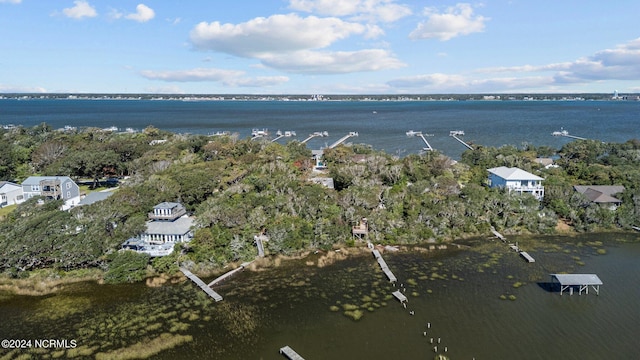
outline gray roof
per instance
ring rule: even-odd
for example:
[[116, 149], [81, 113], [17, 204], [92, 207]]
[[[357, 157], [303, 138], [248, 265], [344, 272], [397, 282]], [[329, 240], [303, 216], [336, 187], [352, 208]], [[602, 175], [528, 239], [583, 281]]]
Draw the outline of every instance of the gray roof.
[[333, 189], [334, 189], [334, 179], [332, 178], [317, 177], [315, 178], [310, 178], [309, 180], [314, 183], [323, 185], [328, 188]]
[[0, 188], [1, 188], [6, 185], [9, 185], [17, 187], [22, 187], [18, 184], [17, 184], [7, 181], [0, 181]]
[[171, 209], [177, 206], [183, 206], [179, 203], [173, 202], [163, 202], [154, 206], [154, 208], [161, 209]]
[[113, 192], [109, 191], [102, 191], [98, 192], [93, 192], [86, 195], [83, 199], [79, 201], [78, 205], [89, 205], [106, 199], [112, 195], [113, 195]]
[[146, 233], [150, 234], [169, 235], [180, 235], [185, 234], [189, 231], [193, 224], [193, 219], [187, 216], [183, 216], [173, 221], [153, 221], [147, 222], [147, 229]]
[[22, 182], [22, 185], [39, 185], [42, 180], [60, 180], [61, 182], [72, 181], [73, 181], [70, 177], [66, 176], [30, 176]]
[[567, 285], [601, 285], [603, 284], [597, 275], [593, 274], [551, 274], [551, 277], [557, 279], [560, 284], [564, 286]]
[[505, 167], [500, 167], [488, 169], [489, 172], [494, 174], [504, 179], [509, 180], [536, 180], [540, 181], [545, 179], [515, 167], [511, 168]]
[[622, 201], [612, 196], [613, 195], [622, 192], [625, 190], [624, 186], [609, 186], [591, 185], [585, 186], [577, 185], [573, 188], [578, 192], [585, 195], [590, 201], [598, 203], [620, 203]]

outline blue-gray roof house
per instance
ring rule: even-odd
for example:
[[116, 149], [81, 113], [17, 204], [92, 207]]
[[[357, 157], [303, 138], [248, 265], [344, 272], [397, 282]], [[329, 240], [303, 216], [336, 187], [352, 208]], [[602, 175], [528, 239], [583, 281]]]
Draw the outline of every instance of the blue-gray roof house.
[[489, 175], [488, 179], [489, 187], [494, 188], [496, 187], [503, 188], [510, 192], [524, 193], [528, 193], [532, 195], [538, 200], [542, 200], [544, 196], [544, 189], [542, 182], [544, 179], [521, 169], [514, 167], [510, 168], [502, 166], [502, 167], [488, 169]]
[[80, 200], [80, 190], [77, 184], [70, 178], [66, 176], [30, 176], [21, 183], [25, 201], [36, 196], [42, 196], [49, 199], [64, 200], [63, 211], [77, 205]]

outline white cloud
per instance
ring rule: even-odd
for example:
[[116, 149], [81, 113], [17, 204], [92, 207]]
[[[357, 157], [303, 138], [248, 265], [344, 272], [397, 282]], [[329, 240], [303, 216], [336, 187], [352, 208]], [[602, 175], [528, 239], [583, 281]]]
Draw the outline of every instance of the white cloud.
[[581, 58], [570, 62], [556, 63], [541, 65], [528, 65], [505, 67], [486, 68], [477, 70], [478, 73], [532, 73], [536, 72], [541, 73], [550, 72], [557, 83], [575, 83], [596, 81], [603, 80], [640, 80], [640, 37], [623, 45], [619, 45], [612, 49], [601, 50], [590, 56]]
[[414, 92], [429, 92], [434, 93], [441, 92], [464, 93], [503, 92], [512, 91], [519, 91], [535, 89], [541, 87], [548, 87], [554, 83], [553, 77], [509, 77], [477, 79], [464, 75], [435, 73], [407, 77], [396, 79], [388, 82], [388, 85], [399, 90]]
[[202, 81], [219, 82], [227, 86], [248, 87], [254, 87], [271, 86], [280, 84], [289, 81], [288, 77], [281, 76], [263, 77], [247, 77], [244, 71], [209, 68], [198, 68], [194, 69], [173, 71], [154, 71], [146, 70], [140, 72], [140, 75], [151, 80], [158, 80], [172, 82], [204, 82]]
[[472, 5], [465, 3], [460, 3], [452, 7], [447, 8], [445, 12], [439, 14], [435, 8], [425, 8], [424, 13], [428, 19], [417, 26], [408, 36], [412, 39], [428, 39], [435, 38], [445, 42], [455, 37], [483, 31], [485, 26], [485, 22], [490, 20], [480, 15], [474, 15], [474, 11]]
[[301, 11], [311, 13], [316, 13], [320, 15], [343, 17], [350, 17], [362, 19], [367, 19], [371, 21], [392, 22], [396, 21], [412, 13], [411, 9], [405, 5], [397, 4], [395, 0], [353, 0], [349, 1], [339, 0], [289, 0], [290, 8], [297, 11]]
[[213, 50], [243, 57], [258, 57], [265, 54], [324, 48], [339, 40], [344, 39], [354, 34], [375, 35], [379, 34], [379, 27], [369, 27], [356, 23], [343, 21], [337, 18], [320, 18], [313, 16], [303, 18], [295, 14], [273, 15], [267, 18], [261, 17], [239, 24], [222, 24], [218, 22], [201, 22], [191, 31], [190, 38], [195, 47], [202, 50]]
[[132, 13], [125, 16], [126, 19], [133, 20], [139, 22], [146, 22], [154, 18], [155, 14], [154, 10], [150, 8], [144, 4], [141, 3], [136, 6], [136, 13]]
[[257, 59], [265, 66], [292, 73], [332, 74], [397, 68], [405, 65], [384, 49], [368, 49], [353, 51], [318, 51], [353, 35], [361, 35], [366, 38], [379, 36], [383, 31], [377, 26], [344, 21], [335, 17], [319, 18], [314, 16], [302, 17], [295, 14], [275, 15], [266, 18], [256, 18], [244, 23], [236, 24], [222, 24], [218, 22], [207, 23], [203, 22], [197, 25], [191, 32], [190, 38], [195, 47], [202, 50], [210, 50], [227, 53], [236, 56]]
[[0, 0], [0, 3], [4, 3], [19, 4], [23, 1], [21, 0]]
[[567, 62], [538, 65], [527, 65], [504, 67], [485, 68], [476, 70], [467, 75], [434, 73], [405, 77], [392, 80], [386, 84], [400, 90], [416, 92], [466, 92], [473, 93], [519, 91], [528, 92], [575, 91], [584, 85], [606, 81], [632, 81], [636, 82], [640, 80], [640, 38], [612, 48], [599, 51], [590, 56]]
[[385, 50], [377, 49], [365, 49], [367, 50], [353, 51], [323, 52], [302, 50], [289, 54], [281, 55], [273, 54], [262, 58], [262, 63], [269, 67], [292, 73], [315, 74], [335, 74], [359, 72], [374, 71], [404, 67], [406, 65]]
[[41, 87], [16, 86], [12, 85], [6, 85], [0, 84], [0, 93], [44, 93], [48, 92], [45, 88]]
[[94, 7], [90, 5], [87, 1], [81, 0], [76, 0], [73, 7], [69, 8], [64, 8], [62, 11], [64, 15], [70, 18], [79, 19], [87, 17], [96, 17], [97, 13]]

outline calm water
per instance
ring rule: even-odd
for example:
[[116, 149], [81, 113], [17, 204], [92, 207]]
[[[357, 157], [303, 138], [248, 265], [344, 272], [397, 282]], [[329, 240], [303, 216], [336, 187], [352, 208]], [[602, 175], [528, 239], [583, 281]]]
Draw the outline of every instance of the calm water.
[[621, 142], [640, 137], [640, 102], [586, 101], [479, 101], [309, 102], [259, 101], [201, 101], [195, 102], [167, 101], [85, 100], [0, 100], [0, 124], [19, 124], [30, 127], [45, 121], [57, 129], [67, 125], [80, 127], [87, 126], [143, 129], [149, 125], [172, 132], [205, 134], [220, 131], [236, 132], [242, 137], [250, 136], [251, 128], [288, 131], [296, 131], [299, 141], [315, 131], [329, 131], [329, 137], [312, 139], [308, 143], [310, 148], [319, 148], [330, 144], [349, 132], [356, 131], [360, 135], [351, 142], [370, 144], [374, 148], [400, 155], [419, 152], [425, 144], [418, 138], [407, 138], [405, 133], [410, 130], [421, 131], [426, 134], [434, 134], [427, 139], [434, 148], [457, 159], [465, 148], [447, 135], [452, 130], [462, 130], [466, 132], [465, 140], [487, 146], [520, 145], [527, 143], [558, 148], [572, 139], [552, 137], [551, 133], [563, 127], [573, 135], [610, 142]]
[[[435, 352], [429, 338], [440, 339], [439, 352], [446, 346], [451, 359], [633, 359], [639, 354], [640, 312], [636, 303], [640, 297], [640, 245], [635, 234], [621, 235], [585, 235], [577, 237], [514, 238], [536, 258], [536, 263], [528, 264], [500, 242], [478, 247], [483, 239], [474, 244], [475, 250], [438, 250], [427, 253], [415, 251], [383, 255], [389, 266], [406, 288], [409, 301], [407, 310], [389, 296], [396, 288], [389, 285], [374, 259], [366, 254], [321, 268], [305, 264], [317, 257], [282, 263], [280, 267], [259, 272], [245, 271], [216, 289], [226, 298], [218, 304], [206, 298], [197, 287], [189, 283], [150, 288], [143, 285], [103, 286], [87, 283], [70, 286], [66, 291], [47, 297], [0, 297], [0, 337], [26, 338], [41, 337], [72, 338], [85, 348], [88, 358], [165, 334], [194, 336], [192, 341], [155, 356], [160, 359], [283, 359], [277, 352], [280, 347], [288, 344], [307, 359], [432, 359]], [[554, 272], [595, 273], [604, 281], [599, 294], [569, 296], [547, 291], [543, 285]], [[343, 313], [350, 305], [364, 310], [364, 316], [356, 322]], [[625, 238], [636, 243], [612, 243], [603, 245], [596, 241]], [[515, 295], [515, 300], [501, 300], [502, 296]], [[0, 349], [0, 357], [8, 351]]]

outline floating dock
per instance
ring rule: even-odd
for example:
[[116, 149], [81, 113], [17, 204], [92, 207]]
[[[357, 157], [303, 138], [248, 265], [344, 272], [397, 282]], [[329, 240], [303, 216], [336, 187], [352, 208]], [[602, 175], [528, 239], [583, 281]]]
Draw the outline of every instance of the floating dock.
[[397, 282], [397, 279], [393, 273], [391, 272], [383, 258], [378, 250], [373, 250], [372, 252], [374, 257], [377, 261], [382, 270], [388, 278], [390, 282], [394, 283]]
[[292, 348], [288, 346], [285, 346], [279, 349], [280, 354], [285, 355], [288, 359], [293, 360], [304, 360], [304, 358], [295, 352]]
[[406, 296], [399, 290], [396, 291], [391, 294], [402, 303], [407, 302], [408, 302], [408, 300]]
[[184, 268], [181, 267], [180, 270], [185, 276], [191, 280], [203, 290], [203, 291], [217, 302], [222, 301], [223, 297], [212, 289], [199, 278], [188, 270]]

